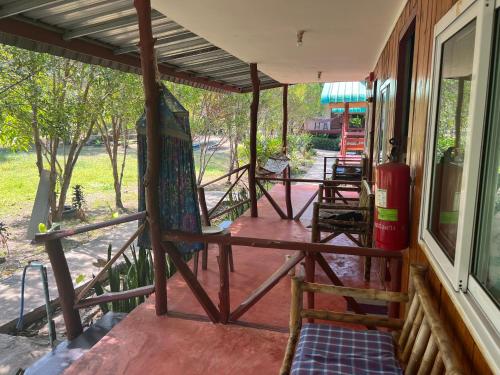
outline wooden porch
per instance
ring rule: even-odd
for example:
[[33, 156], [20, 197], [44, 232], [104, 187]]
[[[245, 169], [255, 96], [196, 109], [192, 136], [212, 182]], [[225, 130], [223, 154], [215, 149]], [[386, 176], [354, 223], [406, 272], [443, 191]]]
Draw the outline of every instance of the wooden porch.
[[[132, 312], [106, 336], [67, 370], [65, 374], [123, 374], [148, 373], [183, 374], [277, 374], [283, 358], [288, 334], [288, 327], [290, 299], [290, 278], [286, 275], [265, 295], [235, 322], [225, 325], [211, 323], [181, 275], [177, 273], [168, 282], [168, 315], [159, 316], [155, 315], [155, 299], [154, 295]], [[235, 271], [229, 275], [231, 311], [242, 303], [284, 263], [287, 255], [295, 255], [297, 251], [233, 245]], [[311, 230], [307, 227], [310, 221], [312, 206], [307, 210], [299, 221], [281, 219], [264, 196], [258, 203], [259, 217], [253, 219], [248, 212], [236, 220], [231, 227], [231, 236], [265, 238], [280, 241], [310, 242]], [[372, 267], [372, 282], [365, 282], [363, 275], [363, 258], [358, 256], [334, 254], [324, 254], [331, 268], [347, 286], [383, 288], [376, 273], [377, 267]], [[212, 300], [219, 301], [220, 282], [217, 245], [209, 245], [208, 269], [198, 271], [198, 278]], [[295, 209], [302, 207], [317, 191], [317, 185], [292, 185], [292, 202]], [[330, 296], [316, 301], [316, 306], [344, 312], [348, 306], [342, 297]], [[281, 207], [285, 207], [285, 186], [278, 184], [271, 189], [270, 194]], [[332, 283], [318, 266], [315, 276], [319, 282]], [[333, 244], [341, 246], [353, 246], [345, 236], [335, 238]]]

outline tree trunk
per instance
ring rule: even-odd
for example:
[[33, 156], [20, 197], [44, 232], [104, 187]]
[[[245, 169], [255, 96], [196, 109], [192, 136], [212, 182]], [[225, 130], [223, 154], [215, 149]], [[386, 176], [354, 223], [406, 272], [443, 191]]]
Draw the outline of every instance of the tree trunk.
[[36, 163], [40, 177], [43, 169], [43, 160], [42, 147], [41, 143], [39, 127], [38, 122], [38, 109], [37, 104], [33, 103], [31, 104], [32, 110], [32, 127], [34, 143], [37, 161]]
[[112, 167], [114, 183], [115, 197], [115, 205], [117, 209], [124, 209], [124, 206], [122, 201], [121, 192], [121, 185], [118, 173], [117, 161], [116, 157], [112, 162]]

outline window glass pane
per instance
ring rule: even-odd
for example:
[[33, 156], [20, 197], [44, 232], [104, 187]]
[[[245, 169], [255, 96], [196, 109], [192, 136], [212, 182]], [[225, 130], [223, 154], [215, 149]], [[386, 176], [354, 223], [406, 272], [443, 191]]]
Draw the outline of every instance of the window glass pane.
[[465, 146], [467, 140], [469, 124], [468, 112], [469, 108], [473, 57], [474, 51], [475, 21], [463, 28], [449, 39], [443, 43], [440, 70], [435, 140], [433, 159], [433, 177], [431, 190], [429, 230], [453, 263], [455, 256], [462, 174]]
[[495, 37], [495, 50], [492, 56], [492, 73], [488, 111], [488, 116], [486, 127], [482, 174], [480, 189], [478, 235], [474, 253], [473, 274], [478, 281], [499, 305], [500, 303], [500, 19], [497, 14]]

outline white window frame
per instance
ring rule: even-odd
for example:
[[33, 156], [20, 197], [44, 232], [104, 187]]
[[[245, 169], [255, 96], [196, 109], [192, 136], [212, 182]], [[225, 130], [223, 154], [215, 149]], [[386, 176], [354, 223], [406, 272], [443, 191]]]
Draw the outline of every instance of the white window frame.
[[378, 118], [377, 126], [376, 149], [376, 165], [382, 164], [386, 162], [387, 154], [387, 136], [388, 124], [390, 112], [389, 107], [389, 103], [391, 91], [391, 79], [386, 79], [381, 85], [379, 89], [379, 100], [380, 104], [379, 108], [380, 112]]
[[[473, 253], [477, 198], [479, 190], [480, 169], [482, 161], [482, 135], [484, 131], [488, 91], [489, 71], [492, 49], [492, 38], [495, 10], [500, 7], [500, 0], [464, 0], [456, 4], [435, 26], [434, 35], [431, 93], [427, 132], [428, 138], [425, 157], [424, 179], [419, 234], [419, 242], [442, 283], [482, 352], [494, 371], [500, 372], [500, 365], [497, 360], [500, 356], [500, 310], [470, 273]], [[431, 195], [432, 177], [437, 114], [439, 82], [441, 69], [441, 55], [443, 43], [476, 18], [475, 41], [469, 110], [469, 123], [468, 136], [465, 153], [459, 208], [459, 219], [454, 264], [450, 260], [429, 231], [429, 206]]]

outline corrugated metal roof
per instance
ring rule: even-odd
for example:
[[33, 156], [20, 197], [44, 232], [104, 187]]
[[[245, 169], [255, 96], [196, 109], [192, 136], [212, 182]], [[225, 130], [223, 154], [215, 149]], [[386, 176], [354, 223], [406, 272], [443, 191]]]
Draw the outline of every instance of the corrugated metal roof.
[[322, 104], [336, 103], [357, 102], [363, 102], [367, 100], [366, 93], [366, 86], [364, 82], [336, 82], [332, 83], [325, 83], [322, 90], [321, 99]]
[[[131, 0], [0, 0], [0, 42], [40, 52], [47, 52], [60, 56], [130, 72], [139, 72], [140, 64], [138, 46], [139, 36], [136, 13]], [[163, 79], [219, 91], [234, 91], [245, 92], [251, 90], [251, 82], [248, 64], [242, 61], [179, 25], [172, 20], [153, 9], [152, 16], [153, 35], [156, 39], [156, 47], [159, 70]], [[277, 87], [279, 83], [263, 73], [259, 73], [262, 88]]]

